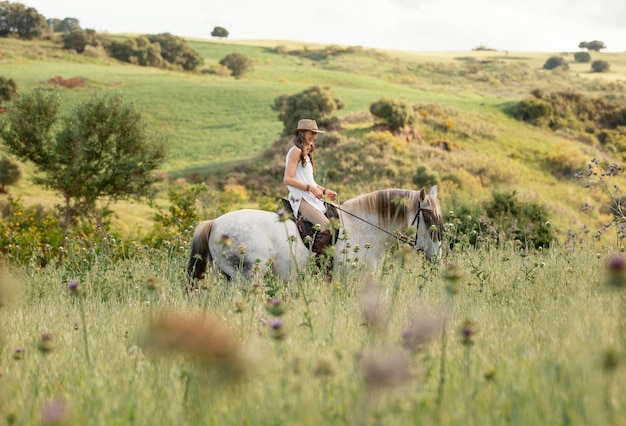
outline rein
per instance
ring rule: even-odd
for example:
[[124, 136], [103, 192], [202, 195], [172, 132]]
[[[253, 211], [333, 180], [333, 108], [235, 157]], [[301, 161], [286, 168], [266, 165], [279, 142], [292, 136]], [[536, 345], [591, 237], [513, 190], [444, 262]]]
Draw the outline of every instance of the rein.
[[332, 206], [338, 210], [347, 214], [387, 234], [398, 240], [407, 244], [414, 248], [417, 246], [417, 237], [419, 225], [420, 221], [419, 216], [422, 210], [421, 201], [418, 201], [418, 206], [417, 211], [412, 221], [410, 226], [416, 225], [416, 231], [414, 240], [410, 241], [406, 236], [394, 234], [382, 228], [377, 225], [366, 220], [334, 204], [324, 201], [325, 204]]

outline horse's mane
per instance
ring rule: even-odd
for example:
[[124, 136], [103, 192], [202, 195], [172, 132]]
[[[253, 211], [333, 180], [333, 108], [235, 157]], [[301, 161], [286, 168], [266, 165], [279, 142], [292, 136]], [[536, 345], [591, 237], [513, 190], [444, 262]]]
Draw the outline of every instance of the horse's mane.
[[[391, 225], [396, 222], [405, 224], [409, 219], [409, 214], [414, 215], [420, 204], [420, 191], [399, 189], [393, 189], [381, 190], [361, 195], [345, 202], [343, 207], [349, 209], [360, 210], [364, 212], [377, 214], [379, 218], [379, 224], [384, 227]], [[443, 234], [443, 222], [441, 208], [435, 197], [427, 194], [423, 203], [427, 204], [429, 208], [427, 211], [422, 204], [422, 212], [426, 226], [430, 229], [434, 226], [435, 228], [432, 232], [432, 236], [435, 241], [441, 241]]]

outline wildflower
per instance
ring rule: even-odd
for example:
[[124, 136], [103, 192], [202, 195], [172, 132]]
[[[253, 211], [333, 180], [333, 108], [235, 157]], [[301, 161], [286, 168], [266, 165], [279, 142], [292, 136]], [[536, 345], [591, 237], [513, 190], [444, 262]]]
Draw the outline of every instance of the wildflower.
[[216, 370], [226, 373], [242, 373], [244, 366], [243, 359], [239, 344], [233, 332], [224, 326], [219, 319], [201, 313], [197, 314], [164, 313], [156, 317], [151, 323], [148, 331], [147, 342], [149, 346], [162, 352], [187, 354], [209, 366], [218, 366]]
[[395, 351], [381, 351], [381, 352], [369, 354], [363, 357], [361, 361], [361, 370], [365, 384], [374, 389], [400, 385], [408, 381], [410, 377], [410, 361], [406, 353]]
[[429, 313], [422, 313], [414, 318], [409, 325], [402, 332], [402, 342], [404, 347], [414, 353], [420, 352], [426, 344], [435, 338], [441, 331], [443, 324], [441, 316]]
[[446, 290], [449, 295], [452, 296], [457, 294], [459, 289], [459, 283], [461, 279], [462, 275], [459, 266], [454, 264], [448, 264], [445, 270], [443, 278], [446, 284]]
[[468, 319], [464, 321], [460, 331], [462, 338], [462, 345], [470, 346], [474, 344], [473, 337], [475, 334], [474, 323]]
[[21, 360], [23, 356], [23, 349], [19, 348], [16, 348], [13, 354], [13, 359], [16, 360]]
[[288, 213], [285, 209], [281, 209], [277, 211], [277, 213], [279, 222], [285, 222], [292, 218], [290, 213]]
[[238, 300], [235, 304], [235, 313], [242, 313], [244, 310], [244, 306], [243, 302], [239, 301]]
[[75, 293], [78, 291], [79, 287], [79, 281], [77, 280], [70, 280], [67, 285], [67, 288], [70, 292]]
[[379, 298], [381, 284], [373, 278], [369, 277], [366, 281], [362, 289], [360, 297], [360, 305], [363, 318], [366, 324], [376, 329], [382, 327], [384, 321], [383, 317], [381, 304]]
[[267, 301], [265, 308], [267, 312], [271, 315], [276, 317], [280, 316], [284, 314], [284, 308], [282, 304], [281, 299], [277, 298], [269, 298]]
[[607, 279], [606, 281], [609, 286], [617, 288], [621, 288], [626, 287], [626, 261], [622, 255], [618, 254], [612, 254], [607, 260], [605, 264], [605, 268], [607, 272]]
[[54, 398], [56, 399], [49, 400], [43, 403], [40, 408], [41, 416], [43, 424], [55, 425], [56, 424], [62, 424], [68, 421], [70, 416], [70, 413], [68, 405], [65, 400], [58, 398]]
[[313, 373], [315, 377], [326, 377], [334, 375], [336, 372], [336, 367], [332, 360], [326, 358], [322, 358], [318, 360], [318, 361], [314, 369]]
[[284, 323], [281, 317], [276, 317], [274, 318], [273, 318], [269, 321], [268, 326], [270, 328], [272, 337], [273, 338], [277, 340], [281, 340], [285, 338], [284, 330], [283, 325], [284, 327]]
[[146, 282], [146, 288], [150, 291], [154, 291], [158, 290], [159, 286], [159, 283], [157, 278], [153, 277], [149, 277]]
[[41, 335], [37, 346], [39, 351], [44, 355], [50, 353], [52, 350], [52, 337], [49, 333], [45, 333]]

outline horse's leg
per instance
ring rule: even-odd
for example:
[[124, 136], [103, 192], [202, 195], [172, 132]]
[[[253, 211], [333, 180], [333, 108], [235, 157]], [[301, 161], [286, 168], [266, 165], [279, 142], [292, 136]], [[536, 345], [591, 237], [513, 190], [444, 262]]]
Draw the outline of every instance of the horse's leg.
[[196, 228], [193, 237], [190, 257], [187, 269], [187, 276], [189, 289], [194, 289], [197, 285], [197, 281], [203, 278], [205, 272], [208, 264], [212, 263], [211, 254], [209, 248], [209, 239], [213, 223], [213, 221], [209, 220], [200, 223]]

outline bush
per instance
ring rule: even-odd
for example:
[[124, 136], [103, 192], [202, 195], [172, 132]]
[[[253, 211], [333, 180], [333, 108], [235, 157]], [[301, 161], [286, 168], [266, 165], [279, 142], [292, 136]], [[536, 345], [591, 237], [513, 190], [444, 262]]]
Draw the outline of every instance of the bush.
[[593, 72], [605, 72], [609, 71], [610, 67], [609, 63], [605, 61], [601, 60], [597, 60], [593, 62], [592, 61], [591, 67]]
[[2, 77], [0, 77], [0, 104], [4, 101], [10, 101], [13, 97], [13, 96], [17, 94], [18, 88], [16, 83], [13, 79]]
[[236, 78], [240, 77], [246, 72], [252, 69], [253, 63], [252, 59], [249, 58], [244, 55], [237, 53], [232, 53], [223, 58], [218, 64], [225, 66], [231, 71], [232, 76]]
[[21, 176], [21, 172], [18, 163], [17, 163], [6, 156], [3, 156], [0, 160], [0, 193], [7, 193], [6, 186], [15, 184], [19, 180]]
[[544, 63], [543, 68], [547, 70], [552, 70], [558, 68], [565, 70], [569, 69], [569, 67], [565, 59], [559, 56], [552, 56]]
[[514, 117], [520, 120], [536, 125], [546, 124], [550, 120], [554, 113], [554, 109], [551, 104], [545, 101], [536, 99], [527, 99], [519, 102], [516, 106], [514, 112]]
[[383, 98], [370, 104], [370, 112], [376, 117], [381, 119], [393, 130], [415, 123], [415, 115], [412, 107], [407, 103], [400, 100], [388, 98]]
[[330, 87], [325, 87], [313, 86], [301, 92], [293, 95], [282, 95], [274, 99], [274, 103], [271, 108], [278, 113], [278, 118], [284, 123], [283, 134], [285, 135], [296, 128], [298, 120], [305, 118], [315, 119], [320, 127], [326, 128], [329, 123], [333, 122], [333, 115], [336, 110], [344, 109], [345, 103], [339, 99]]
[[440, 178], [437, 172], [431, 171], [428, 167], [424, 166], [418, 166], [416, 171], [412, 178], [412, 182], [417, 188], [426, 187], [431, 187], [440, 183]]
[[585, 63], [586, 62], [591, 62], [591, 55], [588, 53], [590, 52], [578, 52], [574, 53], [574, 60], [577, 62]]

